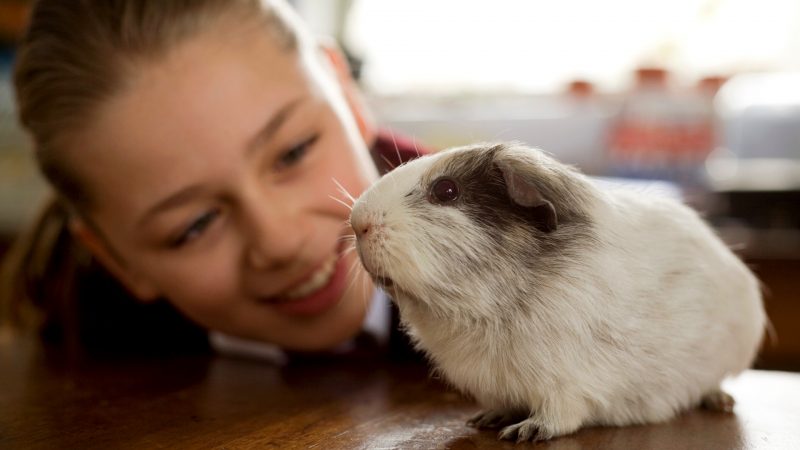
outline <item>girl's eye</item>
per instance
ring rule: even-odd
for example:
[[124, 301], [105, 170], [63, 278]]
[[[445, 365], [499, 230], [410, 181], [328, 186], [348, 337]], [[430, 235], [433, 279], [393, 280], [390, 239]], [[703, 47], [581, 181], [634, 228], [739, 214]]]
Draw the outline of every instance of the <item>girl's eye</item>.
[[218, 208], [204, 213], [198, 217], [188, 226], [171, 242], [171, 246], [176, 248], [184, 245], [200, 236], [218, 216], [220, 212]]
[[293, 147], [286, 152], [279, 158], [277, 166], [281, 169], [290, 167], [296, 164], [306, 156], [309, 150], [310, 146], [316, 142], [318, 135], [315, 135], [310, 138]]

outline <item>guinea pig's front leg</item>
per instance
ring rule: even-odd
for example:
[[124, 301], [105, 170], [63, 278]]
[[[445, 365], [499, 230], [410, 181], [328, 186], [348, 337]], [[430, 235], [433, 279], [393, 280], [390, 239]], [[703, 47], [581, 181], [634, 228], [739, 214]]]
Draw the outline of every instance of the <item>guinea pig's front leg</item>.
[[541, 403], [537, 409], [531, 413], [529, 417], [517, 423], [507, 426], [500, 431], [499, 438], [518, 442], [545, 440], [572, 433], [579, 429], [588, 418], [589, 410], [585, 400], [575, 398], [568, 400], [568, 396], [557, 397]]

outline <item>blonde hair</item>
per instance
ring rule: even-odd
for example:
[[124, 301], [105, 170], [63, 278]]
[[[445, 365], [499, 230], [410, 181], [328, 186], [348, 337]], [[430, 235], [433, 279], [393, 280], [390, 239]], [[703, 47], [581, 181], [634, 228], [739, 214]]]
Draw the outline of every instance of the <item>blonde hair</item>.
[[15, 69], [14, 80], [20, 121], [34, 138], [37, 160], [43, 173], [59, 194], [73, 206], [80, 207], [91, 198], [61, 159], [63, 140], [71, 130], [79, 129], [92, 120], [92, 115], [102, 102], [124, 88], [126, 81], [140, 64], [156, 60], [178, 44], [224, 18], [251, 20], [256, 17], [264, 19], [265, 29], [272, 31], [284, 46], [293, 47], [296, 41], [291, 28], [260, 0], [132, 0], [98, 1], [63, 0], [59, 1], [41, 1], [35, 6], [28, 32], [20, 47]]
[[97, 268], [84, 248], [74, 241], [67, 227], [72, 213], [84, 216], [91, 203], [91, 196], [63, 158], [65, 142], [69, 134], [90, 124], [102, 103], [125, 89], [126, 83], [141, 65], [157, 61], [177, 45], [226, 19], [251, 24], [257, 19], [286, 51], [295, 50], [302, 39], [301, 26], [283, 3], [261, 0], [42, 0], [34, 4], [28, 29], [18, 49], [14, 77], [14, 83], [20, 122], [33, 138], [36, 159], [42, 173], [54, 189], [54, 197], [43, 210], [36, 224], [16, 242], [3, 266], [0, 319], [17, 324], [24, 322], [26, 304], [35, 306], [45, 315], [37, 323], [60, 322], [67, 335], [79, 325], [71, 318], [75, 313], [80, 281], [85, 273], [95, 272]]

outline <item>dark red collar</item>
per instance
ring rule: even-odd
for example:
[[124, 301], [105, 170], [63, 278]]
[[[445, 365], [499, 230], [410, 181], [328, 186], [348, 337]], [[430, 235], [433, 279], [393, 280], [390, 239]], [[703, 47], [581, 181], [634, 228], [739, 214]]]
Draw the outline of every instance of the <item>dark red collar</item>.
[[430, 153], [428, 149], [420, 145], [414, 140], [388, 130], [382, 130], [378, 134], [374, 145], [371, 150], [373, 158], [381, 174], [388, 172], [403, 163]]

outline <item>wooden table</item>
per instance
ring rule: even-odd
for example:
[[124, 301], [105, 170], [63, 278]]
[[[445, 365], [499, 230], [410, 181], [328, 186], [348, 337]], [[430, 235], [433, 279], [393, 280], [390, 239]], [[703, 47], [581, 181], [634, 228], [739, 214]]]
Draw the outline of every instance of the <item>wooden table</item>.
[[473, 430], [463, 423], [478, 407], [430, 377], [424, 365], [410, 363], [400, 364], [376, 356], [298, 363], [280, 367], [265, 362], [203, 355], [160, 359], [132, 359], [112, 361], [70, 361], [65, 358], [47, 356], [32, 342], [6, 336], [0, 338], [0, 448], [101, 448], [211, 448], [428, 449], [432, 448], [655, 449], [800, 448], [800, 373], [750, 371], [728, 385], [728, 389], [738, 400], [734, 415], [693, 410], [666, 424], [620, 428], [592, 428], [545, 443], [517, 445], [496, 440], [494, 432]]

